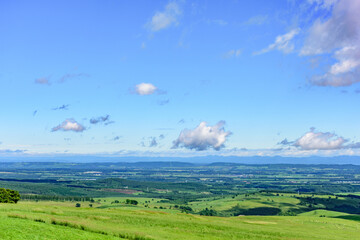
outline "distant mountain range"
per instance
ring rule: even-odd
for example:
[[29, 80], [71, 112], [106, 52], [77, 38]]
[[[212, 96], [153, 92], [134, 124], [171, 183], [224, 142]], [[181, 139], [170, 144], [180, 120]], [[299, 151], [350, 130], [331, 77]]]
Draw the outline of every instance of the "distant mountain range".
[[159, 162], [186, 163], [201, 164], [219, 163], [223, 164], [225, 163], [248, 164], [347, 164], [360, 165], [360, 156], [347, 156], [325, 157], [314, 156], [306, 157], [301, 157], [261, 156], [242, 157], [236, 156], [219, 156], [211, 155], [213, 156], [190, 157], [118, 157], [108, 156], [110, 157], [102, 156], [78, 155], [68, 155], [66, 156], [36, 156], [17, 157], [13, 156], [9, 157], [0, 157], [0, 162], [69, 162], [79, 163], [110, 162], [124, 163], [147, 162], [152, 162], [154, 163]]

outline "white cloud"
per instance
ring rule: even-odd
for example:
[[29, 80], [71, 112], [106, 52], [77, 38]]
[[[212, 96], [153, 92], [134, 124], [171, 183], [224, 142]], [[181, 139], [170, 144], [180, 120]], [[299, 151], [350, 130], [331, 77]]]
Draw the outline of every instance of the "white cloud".
[[325, 5], [334, 4], [331, 17], [325, 21], [317, 20], [310, 29], [304, 45], [299, 55], [308, 56], [313, 55], [328, 54], [330, 53], [336, 62], [330, 66], [327, 72], [322, 75], [314, 76], [311, 80], [312, 84], [320, 86], [332, 86], [336, 87], [341, 86], [348, 86], [360, 81], [360, 19], [359, 15], [360, 9], [360, 1], [356, 0], [342, 0], [338, 1], [331, 1]]
[[223, 55], [223, 58], [228, 58], [237, 57], [241, 55], [242, 51], [241, 49], [233, 49], [227, 52]]
[[216, 150], [220, 150], [224, 145], [224, 144], [231, 132], [226, 132], [223, 127], [225, 123], [224, 121], [219, 121], [216, 125], [212, 126], [207, 126], [207, 122], [201, 122], [198, 127], [193, 130], [185, 129], [181, 132], [178, 138], [173, 143], [173, 148], [184, 147], [190, 149], [194, 149], [199, 151], [206, 150], [212, 148]]
[[330, 9], [334, 4], [338, 2], [338, 0], [308, 0], [308, 3], [313, 4], [314, 4], [316, 8], [325, 9]]
[[358, 52], [358, 49], [355, 47], [345, 47], [335, 52], [335, 54], [336, 58], [340, 61], [331, 66], [330, 70], [330, 74], [334, 74], [335, 75], [345, 73], [351, 71], [356, 68], [360, 65], [360, 55], [358, 56], [353, 54]]
[[66, 131], [83, 132], [85, 129], [85, 127], [80, 124], [73, 119], [66, 119], [66, 120], [61, 123], [61, 124], [57, 126], [52, 128], [52, 132], [59, 131], [59, 130]]
[[344, 148], [344, 144], [348, 141], [342, 137], [338, 136], [335, 134], [327, 132], [315, 132], [314, 129], [310, 129], [312, 130], [308, 132], [304, 135], [295, 141], [294, 146], [298, 147], [304, 150], [326, 150], [339, 149]]
[[137, 85], [136, 84], [135, 90], [137, 94], [142, 95], [150, 95], [154, 93], [157, 89], [158, 88], [153, 85], [154, 84], [148, 83], [141, 83]]
[[317, 150], [330, 150], [351, 149], [360, 148], [360, 142], [349, 142], [349, 140], [335, 134], [336, 133], [324, 132], [320, 132], [316, 131], [312, 127], [309, 132], [306, 133], [295, 141], [289, 141], [285, 139], [278, 144], [297, 147], [299, 150], [303, 150], [307, 151], [312, 150], [312, 151]]
[[182, 14], [181, 10], [179, 6], [176, 2], [170, 2], [165, 6], [165, 10], [161, 12], [159, 11], [155, 13], [151, 20], [147, 25], [151, 31], [155, 32], [160, 30], [165, 29], [178, 22], [178, 17]]
[[298, 29], [294, 29], [287, 33], [286, 34], [277, 36], [274, 43], [269, 45], [268, 47], [259, 51], [254, 53], [254, 55], [257, 55], [265, 53], [276, 49], [277, 50], [281, 51], [287, 54], [292, 52], [294, 48], [294, 46], [291, 42], [291, 41], [300, 31], [299, 27]]

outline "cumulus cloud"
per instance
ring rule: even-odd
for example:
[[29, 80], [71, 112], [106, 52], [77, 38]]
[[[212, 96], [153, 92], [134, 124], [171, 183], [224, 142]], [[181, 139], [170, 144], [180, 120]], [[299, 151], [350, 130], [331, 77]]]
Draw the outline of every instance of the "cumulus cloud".
[[287, 33], [286, 34], [277, 36], [274, 43], [269, 45], [268, 47], [259, 51], [254, 53], [254, 55], [264, 54], [265, 53], [273, 50], [277, 50], [281, 51], [286, 54], [290, 53], [294, 50], [294, 46], [292, 42], [291, 41], [300, 31], [299, 27], [298, 29], [294, 29]]
[[57, 126], [52, 128], [52, 132], [59, 131], [59, 130], [66, 131], [83, 132], [86, 128], [82, 125], [77, 122], [73, 119], [66, 119], [66, 120], [61, 123], [61, 124]]
[[234, 57], [239, 57], [241, 55], [242, 51], [241, 49], [234, 49], [230, 50], [223, 55], [223, 58], [228, 58], [226, 59]]
[[106, 125], [113, 122], [109, 121], [110, 119], [110, 115], [104, 115], [106, 116], [95, 117], [90, 119], [90, 123], [92, 124], [105, 123]]
[[155, 32], [160, 30], [165, 29], [173, 25], [178, 23], [178, 19], [180, 15], [181, 16], [182, 12], [179, 5], [175, 2], [169, 2], [165, 7], [164, 11], [157, 11], [149, 23], [147, 23], [148, 28], [152, 31]]
[[310, 29], [304, 44], [299, 55], [308, 56], [326, 54], [330, 54], [335, 62], [328, 69], [326, 73], [311, 78], [311, 84], [319, 86], [331, 86], [335, 87], [344, 86], [348, 86], [360, 81], [360, 19], [358, 15], [360, 11], [360, 1], [355, 0], [323, 1], [317, 0], [313, 2], [318, 2], [322, 4], [321, 6], [331, 6], [333, 5], [331, 17], [326, 20], [327, 21], [316, 20]]
[[343, 137], [339, 136], [334, 133], [326, 132], [319, 132], [312, 128], [306, 133], [295, 141], [289, 141], [285, 139], [278, 144], [293, 146], [298, 148], [302, 150], [336, 150], [340, 149], [359, 148], [360, 144], [359, 142], [355, 143], [351, 142]]
[[196, 128], [191, 130], [185, 129], [181, 132], [179, 136], [173, 143], [173, 148], [183, 147], [190, 149], [194, 149], [198, 151], [206, 150], [212, 148], [216, 150], [220, 150], [224, 145], [224, 144], [231, 132], [226, 132], [224, 129], [225, 122], [220, 120], [216, 125], [212, 126], [207, 126], [207, 122], [201, 122]]
[[135, 90], [138, 95], [150, 95], [156, 92], [157, 90], [157, 86], [156, 88], [153, 84], [149, 83], [141, 83], [135, 86]]
[[348, 141], [342, 137], [341, 137], [329, 132], [315, 132], [313, 129], [312, 131], [308, 132], [297, 140], [294, 144], [294, 146], [298, 147], [304, 150], [324, 150], [339, 149], [344, 147], [344, 144]]

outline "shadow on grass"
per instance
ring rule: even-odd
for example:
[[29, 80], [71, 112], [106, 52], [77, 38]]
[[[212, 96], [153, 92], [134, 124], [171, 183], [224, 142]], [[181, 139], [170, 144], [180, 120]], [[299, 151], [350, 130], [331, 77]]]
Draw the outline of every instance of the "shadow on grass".
[[360, 215], [346, 215], [342, 216], [338, 216], [333, 218], [339, 218], [348, 220], [359, 221], [360, 223]]

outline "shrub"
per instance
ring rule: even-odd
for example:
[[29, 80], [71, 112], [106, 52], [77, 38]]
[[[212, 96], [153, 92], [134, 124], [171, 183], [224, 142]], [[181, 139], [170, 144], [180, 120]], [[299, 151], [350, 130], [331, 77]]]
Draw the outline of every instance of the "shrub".
[[126, 203], [125, 201], [126, 204], [137, 205], [138, 203], [138, 201], [131, 199], [126, 199]]
[[200, 215], [209, 216], [217, 216], [217, 211], [216, 211], [212, 209], [204, 208], [206, 209], [201, 210], [199, 213]]

